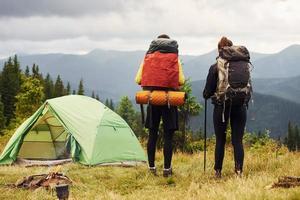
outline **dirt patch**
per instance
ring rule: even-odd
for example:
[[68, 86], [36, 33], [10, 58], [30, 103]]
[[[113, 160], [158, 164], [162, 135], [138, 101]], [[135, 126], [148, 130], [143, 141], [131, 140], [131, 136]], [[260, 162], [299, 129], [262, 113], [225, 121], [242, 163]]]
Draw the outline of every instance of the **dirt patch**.
[[278, 182], [273, 183], [273, 184], [266, 187], [267, 189], [278, 188], [290, 188], [300, 186], [300, 177], [290, 176], [283, 176], [278, 178]]
[[35, 189], [41, 187], [48, 189], [52, 189], [58, 185], [63, 185], [65, 184], [70, 185], [72, 182], [68, 177], [61, 173], [53, 172], [52, 173], [46, 174], [31, 175], [26, 177], [24, 177], [16, 181], [16, 183], [12, 184], [9, 185], [9, 186], [18, 188], [31, 189]]

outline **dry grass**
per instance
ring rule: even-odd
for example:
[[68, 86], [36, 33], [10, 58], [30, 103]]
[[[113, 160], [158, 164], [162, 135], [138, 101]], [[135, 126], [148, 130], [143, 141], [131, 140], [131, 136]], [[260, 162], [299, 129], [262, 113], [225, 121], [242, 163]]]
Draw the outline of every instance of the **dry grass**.
[[[71, 164], [63, 165], [62, 170], [75, 182], [71, 188], [70, 199], [142, 199], [147, 199], [151, 200], [156, 199], [223, 199], [238, 200], [245, 199], [249, 200], [262, 199], [300, 199], [300, 188], [284, 189], [274, 189], [268, 190], [264, 187], [277, 180], [278, 176], [287, 175], [300, 176], [300, 154], [290, 153], [283, 149], [280, 151], [280, 155], [276, 158], [272, 145], [268, 145], [259, 149], [246, 149], [245, 172], [243, 178], [236, 178], [233, 172], [233, 165], [231, 149], [227, 149], [224, 165], [223, 175], [223, 179], [217, 181], [213, 177], [213, 152], [210, 148], [208, 152], [208, 166], [206, 174], [203, 171], [203, 154], [188, 155], [179, 153], [175, 154], [173, 159], [174, 177], [166, 179], [162, 177], [162, 156], [161, 152], [157, 155], [159, 174], [158, 178], [149, 174], [146, 166], [142, 166], [129, 168], [115, 167], [88, 167], [78, 164]], [[49, 172], [50, 168], [42, 167], [27, 168], [15, 166], [7, 167], [0, 167], [0, 199], [55, 199], [54, 195], [47, 191], [40, 189], [34, 191], [30, 191], [19, 189], [9, 189], [2, 184], [13, 183], [21, 177], [33, 174]]]

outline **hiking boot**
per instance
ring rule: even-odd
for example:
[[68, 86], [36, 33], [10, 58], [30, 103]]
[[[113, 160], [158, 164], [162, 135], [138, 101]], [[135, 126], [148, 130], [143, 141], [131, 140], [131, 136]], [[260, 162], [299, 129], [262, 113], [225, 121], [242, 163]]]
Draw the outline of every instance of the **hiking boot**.
[[172, 168], [168, 168], [170, 169], [163, 169], [163, 177], [171, 177], [172, 175]]
[[215, 178], [217, 179], [221, 179], [222, 178], [221, 171], [222, 170], [216, 170], [215, 173]]
[[238, 178], [242, 178], [242, 170], [235, 170], [235, 172]]
[[149, 167], [149, 169], [150, 173], [151, 173], [156, 176], [157, 176], [157, 174], [156, 167]]

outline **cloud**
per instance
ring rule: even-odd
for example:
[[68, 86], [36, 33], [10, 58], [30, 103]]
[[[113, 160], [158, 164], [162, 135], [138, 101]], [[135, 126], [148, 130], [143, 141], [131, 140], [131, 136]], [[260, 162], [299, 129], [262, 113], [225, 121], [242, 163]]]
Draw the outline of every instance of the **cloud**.
[[109, 1], [103, 0], [27, 0], [23, 1], [17, 0], [1, 0], [0, 13], [0, 17], [19, 17], [42, 16], [64, 16], [78, 17], [84, 15], [99, 14], [104, 13], [129, 11], [129, 10], [137, 8], [141, 3], [142, 5], [143, 0], [139, 1], [129, 0], [113, 0]]
[[241, 43], [251, 47], [253, 51], [270, 52], [278, 51], [282, 48], [294, 43], [300, 43], [300, 28], [298, 24], [300, 20], [300, 2], [296, 0], [283, 1], [279, 0], [228, 1], [222, 0], [188, 0], [184, 1], [176, 0], [123, 0], [105, 1], [101, 0], [87, 1], [81, 1], [67, 0], [63, 1], [53, 0], [49, 1], [43, 0], [37, 1], [29, 0], [25, 1], [7, 0], [1, 0], [0, 15], [0, 54], [5, 55], [12, 51], [37, 52], [85, 52], [97, 48], [130, 50], [146, 48], [151, 40], [161, 33], [166, 33], [178, 40], [182, 52], [196, 54], [204, 53], [214, 48], [219, 38], [224, 34], [237, 43]]

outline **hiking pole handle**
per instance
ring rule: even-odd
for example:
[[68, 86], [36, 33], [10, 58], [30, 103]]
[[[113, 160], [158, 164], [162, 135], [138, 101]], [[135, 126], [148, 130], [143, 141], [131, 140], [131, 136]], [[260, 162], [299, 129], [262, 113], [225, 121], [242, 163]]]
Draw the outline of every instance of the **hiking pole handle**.
[[207, 99], [205, 99], [205, 109], [204, 113], [205, 111], [204, 116], [204, 173], [206, 170], [206, 154], [207, 142], [206, 144], [207, 138]]

